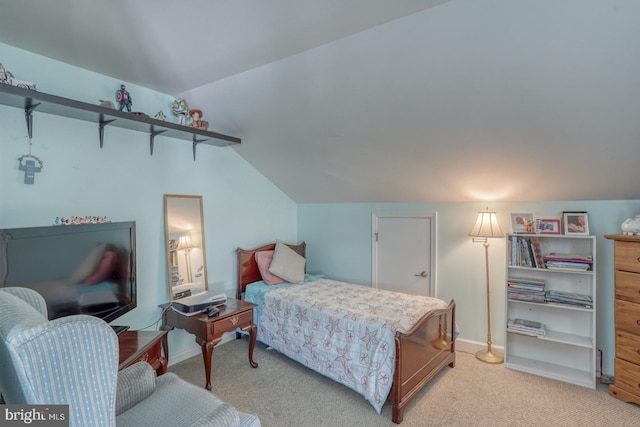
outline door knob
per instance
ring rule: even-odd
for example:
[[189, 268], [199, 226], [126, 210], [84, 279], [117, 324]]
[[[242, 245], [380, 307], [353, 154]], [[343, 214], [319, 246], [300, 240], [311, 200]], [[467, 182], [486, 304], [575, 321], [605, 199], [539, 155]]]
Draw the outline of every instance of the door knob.
[[425, 272], [427, 271], [423, 271], [419, 274], [416, 274], [413, 276], [417, 277], [421, 277], [425, 278], [429, 275]]

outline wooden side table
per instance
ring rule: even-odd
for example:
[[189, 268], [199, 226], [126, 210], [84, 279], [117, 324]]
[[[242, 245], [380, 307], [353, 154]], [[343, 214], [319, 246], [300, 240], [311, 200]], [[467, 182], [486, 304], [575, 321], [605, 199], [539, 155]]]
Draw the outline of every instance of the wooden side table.
[[138, 362], [143, 361], [149, 363], [159, 376], [167, 372], [168, 363], [167, 340], [167, 331], [133, 331], [129, 330], [118, 335], [119, 343], [119, 371]]
[[225, 306], [218, 307], [220, 311], [218, 316], [210, 317], [205, 313], [188, 316], [180, 313], [170, 308], [164, 311], [162, 329], [168, 331], [175, 328], [182, 329], [196, 336], [195, 340], [201, 346], [205, 367], [206, 383], [205, 388], [211, 391], [211, 362], [214, 347], [221, 341], [224, 333], [236, 331], [238, 329], [249, 332], [250, 336], [249, 353], [249, 363], [255, 369], [259, 365], [253, 361], [253, 352], [256, 340], [256, 327], [253, 320], [253, 308], [257, 305], [245, 301], [228, 298]]

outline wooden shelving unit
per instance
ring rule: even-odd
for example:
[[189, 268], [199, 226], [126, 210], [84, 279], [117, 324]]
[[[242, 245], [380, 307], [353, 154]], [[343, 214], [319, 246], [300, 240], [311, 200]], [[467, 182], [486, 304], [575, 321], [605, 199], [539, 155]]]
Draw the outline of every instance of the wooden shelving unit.
[[196, 159], [196, 147], [200, 144], [219, 146], [225, 146], [242, 143], [239, 138], [210, 131], [206, 131], [127, 112], [123, 112], [71, 99], [6, 84], [0, 84], [0, 104], [24, 109], [28, 133], [31, 139], [32, 135], [33, 112], [41, 112], [69, 118], [81, 120], [98, 124], [100, 148], [104, 143], [104, 132], [106, 127], [110, 126], [148, 133], [150, 140], [150, 153], [153, 154], [154, 142], [156, 136], [160, 135], [190, 141], [193, 148], [193, 158]]

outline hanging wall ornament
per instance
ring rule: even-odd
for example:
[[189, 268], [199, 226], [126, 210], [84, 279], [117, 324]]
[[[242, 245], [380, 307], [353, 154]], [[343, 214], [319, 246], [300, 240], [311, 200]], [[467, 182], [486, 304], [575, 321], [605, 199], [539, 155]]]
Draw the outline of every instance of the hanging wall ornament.
[[35, 173], [37, 173], [41, 171], [43, 167], [43, 162], [40, 158], [29, 153], [22, 156], [18, 158], [19, 164], [19, 170], [24, 171], [25, 173], [24, 184], [34, 184]]

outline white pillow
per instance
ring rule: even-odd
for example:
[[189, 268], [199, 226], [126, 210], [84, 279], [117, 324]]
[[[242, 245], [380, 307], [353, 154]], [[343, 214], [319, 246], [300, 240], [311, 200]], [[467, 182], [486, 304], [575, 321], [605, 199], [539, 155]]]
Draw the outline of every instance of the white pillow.
[[304, 283], [304, 278], [305, 265], [306, 261], [305, 258], [300, 255], [286, 245], [281, 243], [276, 243], [274, 251], [273, 259], [269, 268], [269, 271], [273, 274], [289, 282], [296, 283]]

